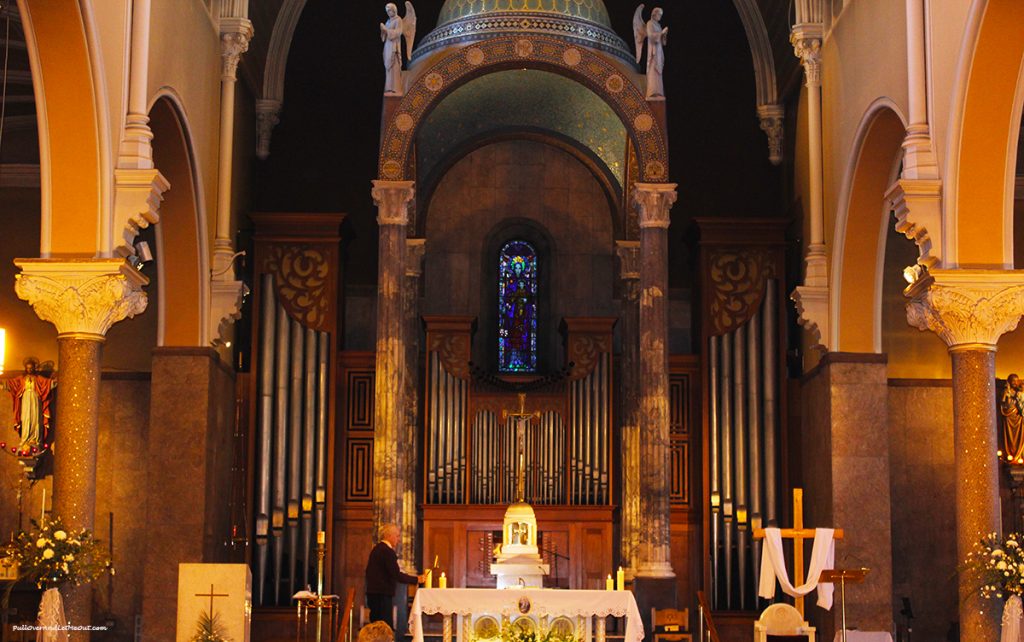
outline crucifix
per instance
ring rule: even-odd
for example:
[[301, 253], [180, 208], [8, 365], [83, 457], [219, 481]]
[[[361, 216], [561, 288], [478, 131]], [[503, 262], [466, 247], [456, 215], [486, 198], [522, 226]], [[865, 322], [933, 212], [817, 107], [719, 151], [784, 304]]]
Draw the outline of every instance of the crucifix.
[[215, 597], [229, 597], [229, 594], [218, 594], [214, 593], [214, 586], [211, 582], [210, 592], [207, 594], [195, 594], [196, 597], [210, 597], [210, 605], [209, 616], [213, 619], [213, 602]]
[[526, 393], [518, 393], [519, 406], [517, 411], [502, 410], [502, 421], [506, 422], [508, 418], [513, 418], [516, 423], [516, 443], [517, 455], [516, 459], [517, 475], [517, 503], [525, 503], [525, 456], [526, 430], [531, 419], [540, 419], [541, 413], [537, 411], [531, 413], [525, 411]]
[[[793, 517], [794, 523], [793, 528], [785, 529], [780, 529], [782, 539], [793, 539], [794, 559], [794, 572], [793, 586], [799, 586], [804, 583], [804, 540], [814, 540], [816, 530], [812, 528], [804, 528], [803, 517], [803, 488], [793, 488]], [[804, 597], [795, 597], [795, 606], [802, 618], [804, 615]], [[754, 539], [762, 539], [766, 536], [763, 528], [756, 528], [753, 532]], [[833, 537], [838, 540], [844, 537], [843, 529], [835, 529]]]

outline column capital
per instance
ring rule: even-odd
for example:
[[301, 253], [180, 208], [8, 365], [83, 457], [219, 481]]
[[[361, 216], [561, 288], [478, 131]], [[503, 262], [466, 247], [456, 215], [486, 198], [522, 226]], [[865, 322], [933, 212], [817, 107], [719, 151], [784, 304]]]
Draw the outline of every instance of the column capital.
[[620, 278], [624, 281], [637, 281], [640, 277], [641, 262], [640, 245], [640, 241], [619, 240], [615, 242], [616, 246], [616, 253], [620, 262]]
[[670, 224], [670, 211], [678, 196], [675, 183], [638, 183], [634, 183], [633, 197], [638, 209], [640, 228], [658, 227], [667, 229]]
[[425, 252], [425, 238], [408, 238], [406, 241], [406, 257], [405, 276], [413, 278], [419, 278], [422, 274], [422, 263]]
[[900, 178], [886, 191], [885, 198], [896, 218], [895, 229], [917, 244], [919, 253], [918, 264], [931, 268], [941, 264], [942, 255], [942, 181], [938, 179], [920, 179]]
[[784, 129], [784, 120], [785, 110], [782, 104], [766, 104], [757, 106], [757, 111], [760, 121], [760, 128], [767, 135], [769, 150], [769, 160], [772, 165], [779, 165], [783, 157]]
[[250, 292], [248, 287], [244, 282], [237, 280], [214, 278], [210, 282], [210, 308], [208, 333], [209, 341], [213, 346], [227, 345], [228, 328], [241, 317], [244, 298]]
[[803, 285], [797, 286], [791, 294], [790, 299], [794, 302], [798, 315], [798, 322], [811, 336], [813, 346], [827, 351], [830, 340], [830, 313], [829, 308], [830, 292], [828, 287]]
[[220, 19], [220, 25], [222, 68], [222, 81], [235, 81], [237, 77], [237, 67], [242, 55], [248, 50], [249, 44], [254, 34], [254, 30], [252, 22], [246, 18], [236, 17]]
[[35, 259], [15, 259], [15, 264], [22, 272], [15, 277], [15, 291], [20, 298], [29, 302], [39, 317], [54, 324], [60, 337], [68, 336], [103, 341], [106, 333], [114, 323], [141, 313], [146, 309], [147, 297], [142, 287], [150, 282], [145, 276], [122, 259], [81, 259], [73, 260]]
[[805, 72], [805, 83], [808, 88], [816, 88], [821, 86], [821, 47], [823, 36], [823, 26], [818, 23], [804, 23], [793, 26], [790, 36], [790, 42], [794, 49], [794, 53], [800, 60]]
[[371, 194], [378, 209], [377, 225], [399, 225], [404, 226], [408, 224], [409, 216], [409, 205], [415, 196], [414, 181], [399, 181], [373, 180]]
[[1000, 337], [1016, 328], [1024, 309], [1024, 270], [940, 269], [930, 271], [919, 266], [913, 266], [904, 271], [906, 279], [912, 281], [903, 294], [911, 300], [906, 306], [908, 323], [920, 330], [932, 330], [945, 342], [951, 351], [971, 348], [994, 350]]
[[127, 257], [135, 254], [134, 241], [140, 230], [159, 222], [159, 209], [164, 194], [171, 185], [158, 169], [136, 169], [115, 167], [114, 230], [122, 236], [113, 250], [118, 254]]
[[267, 99], [258, 99], [256, 102], [256, 111], [258, 122], [258, 137], [257, 156], [260, 160], [264, 160], [269, 157], [271, 135], [274, 128], [279, 123], [282, 104], [281, 100]]

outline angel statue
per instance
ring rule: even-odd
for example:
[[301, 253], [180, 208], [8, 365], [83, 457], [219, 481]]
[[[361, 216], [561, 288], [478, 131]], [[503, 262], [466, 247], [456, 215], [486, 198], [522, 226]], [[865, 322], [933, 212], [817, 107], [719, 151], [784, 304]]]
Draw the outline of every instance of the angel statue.
[[654, 8], [651, 13], [651, 19], [645, 23], [642, 14], [645, 5], [641, 4], [636, 9], [633, 20], [633, 29], [636, 47], [636, 60], [638, 64], [642, 58], [644, 40], [648, 42], [648, 52], [646, 78], [646, 99], [664, 99], [663, 73], [664, 67], [664, 53], [663, 48], [667, 41], [668, 28], [663, 28], [660, 23], [663, 13], [660, 7]]
[[411, 2], [405, 1], [406, 13], [405, 18], [399, 17], [397, 6], [393, 3], [388, 3], [385, 8], [388, 18], [387, 22], [380, 24], [381, 39], [384, 43], [383, 52], [383, 58], [386, 74], [384, 94], [399, 95], [404, 95], [404, 88], [402, 78], [402, 50], [401, 41], [404, 36], [406, 47], [406, 58], [410, 58], [415, 38], [416, 26], [416, 14]]

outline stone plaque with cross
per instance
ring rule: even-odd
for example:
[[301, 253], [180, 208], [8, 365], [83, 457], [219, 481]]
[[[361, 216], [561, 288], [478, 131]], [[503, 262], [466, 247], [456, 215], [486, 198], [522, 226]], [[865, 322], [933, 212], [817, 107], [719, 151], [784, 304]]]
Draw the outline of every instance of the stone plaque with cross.
[[246, 564], [194, 564], [184, 563], [179, 565], [176, 642], [189, 642], [201, 631], [211, 632], [230, 642], [249, 642], [251, 623], [251, 572]]

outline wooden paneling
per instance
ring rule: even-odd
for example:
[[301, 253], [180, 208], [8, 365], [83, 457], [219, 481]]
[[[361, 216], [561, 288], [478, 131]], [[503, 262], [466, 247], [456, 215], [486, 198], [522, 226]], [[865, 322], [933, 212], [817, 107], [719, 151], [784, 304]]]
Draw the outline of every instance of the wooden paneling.
[[701, 415], [700, 398], [698, 384], [699, 380], [698, 361], [696, 357], [678, 355], [670, 358], [669, 395], [670, 419], [670, 501], [674, 507], [689, 508], [694, 495], [693, 488], [696, 478], [693, 474], [695, 470], [701, 470], [701, 462], [692, 460], [701, 452], [694, 445], [698, 432], [692, 429]]
[[373, 398], [374, 386], [374, 370], [365, 370], [361, 368], [357, 370], [351, 370], [347, 372], [346, 423], [348, 429], [353, 431], [364, 430], [373, 432], [373, 414], [374, 402]]
[[345, 490], [345, 502], [368, 502], [372, 500], [372, 438], [355, 438], [349, 437], [346, 441]]
[[338, 418], [339, 438], [335, 464], [336, 496], [343, 498], [344, 504], [369, 505], [372, 501], [373, 429], [374, 352], [341, 352], [338, 356], [338, 407], [341, 411]]

